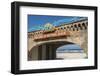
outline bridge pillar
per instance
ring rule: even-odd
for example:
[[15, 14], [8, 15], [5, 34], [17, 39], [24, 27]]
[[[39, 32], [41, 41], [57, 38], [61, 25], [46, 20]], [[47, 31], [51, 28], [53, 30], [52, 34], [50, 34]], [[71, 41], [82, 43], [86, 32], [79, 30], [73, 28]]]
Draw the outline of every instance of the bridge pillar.
[[55, 46], [54, 46], [51, 44], [46, 44], [46, 60], [51, 60], [56, 59], [56, 53]]
[[87, 30], [83, 30], [81, 33], [81, 37], [80, 35], [81, 41], [80, 39], [81, 43], [80, 45], [81, 47], [81, 48], [85, 51], [83, 52], [87, 54], [88, 57], [88, 32]]

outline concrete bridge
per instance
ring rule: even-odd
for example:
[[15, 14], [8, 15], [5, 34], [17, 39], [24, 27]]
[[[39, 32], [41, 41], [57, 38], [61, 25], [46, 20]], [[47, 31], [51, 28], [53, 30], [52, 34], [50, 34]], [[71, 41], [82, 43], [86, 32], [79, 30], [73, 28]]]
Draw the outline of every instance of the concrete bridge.
[[41, 30], [30, 32], [28, 34], [28, 60], [44, 60], [55, 59], [56, 57], [56, 51], [58, 47], [68, 44], [74, 44], [78, 45], [83, 49], [86, 54], [87, 54], [88, 47], [87, 46], [88, 42], [87, 38], [88, 40], [88, 20], [86, 19], [85, 19], [71, 23], [67, 24], [63, 24], [59, 26], [55, 27], [50, 30]]

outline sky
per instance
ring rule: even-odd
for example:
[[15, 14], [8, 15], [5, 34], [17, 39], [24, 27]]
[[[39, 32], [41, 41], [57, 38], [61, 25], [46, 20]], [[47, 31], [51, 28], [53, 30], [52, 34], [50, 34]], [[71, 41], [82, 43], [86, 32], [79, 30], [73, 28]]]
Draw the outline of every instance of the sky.
[[58, 52], [64, 51], [62, 52], [83, 52], [83, 50], [79, 45], [73, 44], [68, 44], [66, 45], [61, 46], [58, 48], [57, 49]]
[[82, 18], [86, 18], [86, 17], [72, 16], [57, 16], [43, 15], [28, 15], [28, 32], [39, 30], [43, 30], [45, 24], [48, 23], [52, 24], [54, 26], [59, 26], [61, 24], [65, 23], [69, 23], [82, 19]]

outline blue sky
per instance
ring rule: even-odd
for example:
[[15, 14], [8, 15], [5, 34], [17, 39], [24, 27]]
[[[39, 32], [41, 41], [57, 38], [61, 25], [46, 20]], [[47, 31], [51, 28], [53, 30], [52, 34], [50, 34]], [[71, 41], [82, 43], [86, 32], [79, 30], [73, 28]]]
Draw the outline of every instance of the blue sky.
[[64, 52], [83, 52], [83, 50], [79, 45], [73, 44], [71, 44], [67, 45], [69, 44], [61, 46], [58, 48], [57, 47], [57, 52], [63, 51]]
[[86, 17], [72, 16], [57, 16], [43, 15], [28, 15], [28, 32], [39, 30], [42, 30], [44, 25], [47, 23], [50, 23], [55, 26], [59, 26], [60, 24], [73, 22], [81, 19], [82, 18], [86, 18]]

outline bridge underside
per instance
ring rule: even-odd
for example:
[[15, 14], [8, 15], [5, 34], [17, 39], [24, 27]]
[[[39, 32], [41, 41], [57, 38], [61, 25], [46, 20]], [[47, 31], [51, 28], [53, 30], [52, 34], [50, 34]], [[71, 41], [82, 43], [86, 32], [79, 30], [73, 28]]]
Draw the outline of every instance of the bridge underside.
[[58, 47], [69, 44], [74, 44], [70, 42], [60, 41], [58, 42], [53, 42], [45, 43], [41, 45], [33, 47], [31, 50], [31, 51], [28, 52], [28, 60], [53, 60], [57, 59], [56, 56], [56, 51]]

